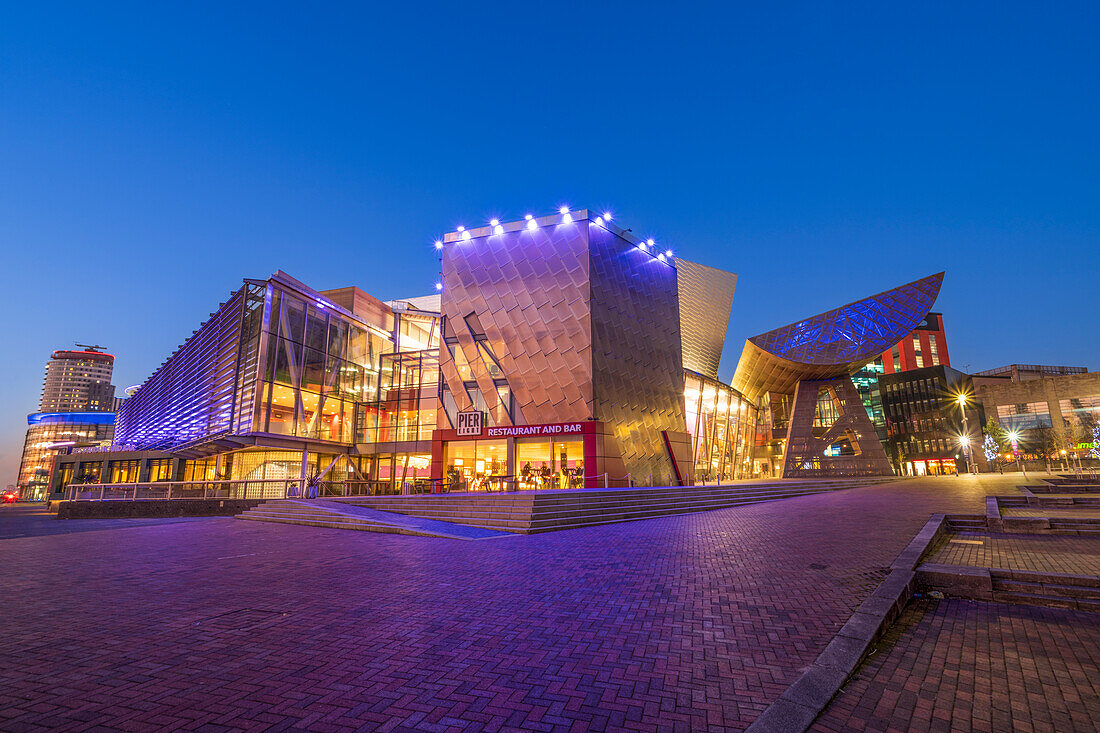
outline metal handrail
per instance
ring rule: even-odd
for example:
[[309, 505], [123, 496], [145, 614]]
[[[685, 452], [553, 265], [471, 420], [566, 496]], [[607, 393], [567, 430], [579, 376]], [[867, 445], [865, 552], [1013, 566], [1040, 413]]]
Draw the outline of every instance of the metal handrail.
[[[448, 482], [443, 479], [416, 479], [397, 481], [391, 479], [330, 481], [311, 479], [289, 479], [233, 479], [120, 483], [91, 483], [69, 484], [63, 492], [68, 501], [145, 500], [162, 499], [310, 499], [317, 498], [466, 492], [471, 490], [466, 481]], [[511, 475], [486, 477], [478, 491], [505, 493], [520, 490], [521, 478]], [[605, 488], [622, 481], [626, 487], [634, 485], [630, 476], [611, 478], [608, 472], [584, 477], [570, 477], [569, 488], [582, 488], [586, 480], [594, 479]], [[536, 485], [534, 489], [522, 489], [526, 491], [547, 490]]]
[[70, 484], [65, 491], [66, 498], [71, 501], [135, 500], [146, 499], [232, 499], [297, 498], [300, 494], [301, 481], [297, 479], [240, 479], [232, 480], [167, 481], [126, 483], [102, 483]]

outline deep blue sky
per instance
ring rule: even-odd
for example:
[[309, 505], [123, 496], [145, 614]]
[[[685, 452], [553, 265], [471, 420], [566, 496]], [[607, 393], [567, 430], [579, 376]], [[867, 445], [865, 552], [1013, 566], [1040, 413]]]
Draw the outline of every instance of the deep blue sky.
[[948, 272], [936, 309], [944, 311], [953, 365], [976, 370], [1019, 361], [1100, 367], [1096, 320], [1100, 253], [1098, 4], [963, 3], [646, 4], [379, 4], [329, 8], [320, 3], [143, 4], [7, 4], [0, 27], [0, 229], [4, 364], [0, 388], [0, 485], [14, 481], [28, 412], [35, 411], [44, 363], [52, 350], [79, 341], [105, 343], [118, 358], [116, 385], [139, 383], [246, 277], [263, 277], [280, 268], [319, 289], [355, 284], [385, 299], [430, 292], [436, 276], [431, 239], [456, 225], [551, 211], [561, 203], [613, 209], [620, 223], [651, 234], [681, 255], [740, 273], [722, 376], [729, 378], [746, 337], [939, 270]]

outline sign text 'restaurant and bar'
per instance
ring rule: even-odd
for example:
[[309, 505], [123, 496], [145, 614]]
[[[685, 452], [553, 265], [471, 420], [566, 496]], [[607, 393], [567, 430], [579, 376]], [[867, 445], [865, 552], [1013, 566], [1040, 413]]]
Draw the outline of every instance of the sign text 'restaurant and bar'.
[[578, 433], [583, 432], [583, 423], [566, 423], [562, 424], [552, 424], [534, 425], [491, 427], [487, 428], [486, 432], [488, 437], [512, 437], [556, 435]]

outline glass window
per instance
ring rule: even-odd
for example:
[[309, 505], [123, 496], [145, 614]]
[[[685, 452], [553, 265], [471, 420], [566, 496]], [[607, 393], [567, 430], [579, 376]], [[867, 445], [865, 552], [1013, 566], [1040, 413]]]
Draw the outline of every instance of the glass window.
[[283, 311], [281, 315], [279, 332], [281, 336], [296, 343], [302, 343], [304, 335], [305, 313], [305, 302], [288, 294], [283, 295]]
[[326, 349], [327, 335], [327, 327], [326, 316], [324, 312], [315, 306], [311, 306], [306, 321], [305, 337], [303, 342], [306, 347], [322, 352]]
[[296, 408], [295, 392], [292, 388], [281, 385], [271, 385], [271, 401], [267, 432], [286, 435], [294, 435], [295, 414]]
[[451, 441], [445, 444], [444, 457], [444, 478], [451, 490], [470, 491], [498, 490], [502, 488], [501, 482], [492, 481], [493, 477], [504, 477], [507, 473], [507, 440], [489, 441], [476, 441]]
[[462, 381], [469, 381], [473, 379], [471, 367], [466, 357], [460, 344], [456, 343], [446, 343], [447, 348], [453, 361], [456, 372]]
[[148, 465], [149, 471], [149, 481], [154, 482], [171, 480], [172, 459], [154, 459], [149, 461]]
[[303, 355], [302, 378], [301, 388], [320, 394], [325, 384], [326, 378], [325, 367], [326, 361], [325, 354], [314, 349], [306, 348]]
[[476, 344], [484, 367], [491, 378], [501, 378], [503, 374], [496, 359], [488, 348], [485, 342], [477, 340]]
[[577, 436], [572, 438], [552, 441], [542, 438], [525, 438], [517, 439], [515, 445], [517, 478], [521, 489], [557, 489], [582, 487], [584, 475], [583, 450], [583, 440]]
[[110, 462], [110, 477], [108, 483], [136, 483], [138, 479], [138, 474], [140, 461], [136, 460], [118, 460]]

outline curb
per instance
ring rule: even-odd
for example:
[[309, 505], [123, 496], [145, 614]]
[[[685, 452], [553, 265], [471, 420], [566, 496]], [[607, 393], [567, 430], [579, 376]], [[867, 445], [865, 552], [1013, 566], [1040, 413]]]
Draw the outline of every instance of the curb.
[[918, 584], [915, 570], [924, 554], [948, 529], [945, 514], [935, 514], [893, 562], [890, 573], [875, 590], [856, 610], [820, 655], [800, 677], [748, 727], [747, 733], [802, 733], [808, 729], [856, 669], [875, 640], [881, 636], [906, 607]]

